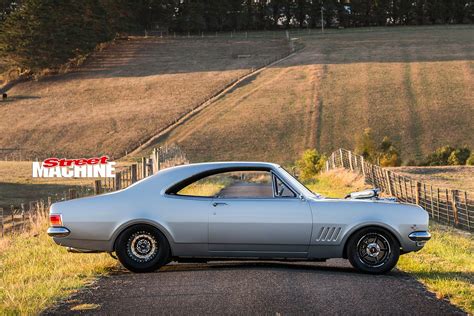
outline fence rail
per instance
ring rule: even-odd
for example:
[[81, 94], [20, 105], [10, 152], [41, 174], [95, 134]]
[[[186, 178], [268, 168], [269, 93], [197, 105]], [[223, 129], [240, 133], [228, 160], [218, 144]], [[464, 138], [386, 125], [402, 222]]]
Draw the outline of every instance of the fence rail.
[[47, 216], [51, 204], [55, 202], [67, 200], [110, 192], [125, 188], [140, 180], [156, 173], [160, 170], [175, 166], [189, 163], [185, 154], [176, 144], [162, 146], [158, 148], [154, 148], [150, 156], [141, 158], [139, 163], [135, 163], [117, 170], [114, 178], [107, 178], [95, 180], [91, 186], [78, 186], [62, 193], [50, 196], [46, 199], [31, 201], [17, 205], [13, 205], [7, 210], [0, 208], [0, 238], [8, 234], [22, 232], [28, 229], [38, 216]]
[[326, 170], [338, 168], [344, 168], [359, 173], [364, 176], [366, 182], [380, 189], [388, 195], [397, 197], [400, 201], [416, 204], [422, 206], [429, 214], [432, 219], [441, 223], [451, 225], [469, 231], [474, 231], [474, 201], [468, 191], [436, 187], [428, 183], [421, 182], [373, 164], [366, 162], [363, 157], [345, 149], [339, 149], [331, 154], [326, 163]]

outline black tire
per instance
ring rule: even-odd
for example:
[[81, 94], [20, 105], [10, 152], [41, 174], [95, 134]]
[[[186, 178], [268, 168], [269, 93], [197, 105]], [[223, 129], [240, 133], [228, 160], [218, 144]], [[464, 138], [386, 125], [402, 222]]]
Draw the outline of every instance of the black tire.
[[130, 271], [139, 273], [152, 272], [158, 269], [169, 262], [170, 252], [170, 247], [166, 238], [157, 228], [147, 225], [140, 224], [131, 227], [122, 232], [118, 238], [115, 245], [115, 251], [119, 260], [124, 267]]
[[369, 227], [360, 230], [353, 234], [348, 241], [347, 248], [347, 255], [349, 260], [353, 267], [364, 273], [377, 274], [381, 274], [386, 273], [393, 269], [397, 263], [400, 255], [400, 245], [393, 235], [384, 229], [375, 227]]

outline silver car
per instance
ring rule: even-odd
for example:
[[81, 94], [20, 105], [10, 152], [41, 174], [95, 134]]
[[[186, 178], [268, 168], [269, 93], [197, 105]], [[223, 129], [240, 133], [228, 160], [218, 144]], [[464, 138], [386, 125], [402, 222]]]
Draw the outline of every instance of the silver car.
[[321, 261], [330, 258], [347, 258], [356, 269], [369, 273], [384, 273], [390, 271], [396, 264], [401, 254], [420, 250], [430, 238], [428, 231], [428, 214], [420, 206], [398, 203], [393, 200], [379, 198], [376, 190], [354, 193], [343, 199], [325, 198], [312, 192], [279, 165], [259, 162], [217, 162], [184, 165], [163, 170], [152, 176], [142, 180], [123, 190], [107, 194], [55, 203], [51, 206], [49, 234], [57, 244], [76, 252], [115, 252], [122, 265], [133, 272], [151, 272], [172, 261], [183, 262], [218, 260], [223, 258]]

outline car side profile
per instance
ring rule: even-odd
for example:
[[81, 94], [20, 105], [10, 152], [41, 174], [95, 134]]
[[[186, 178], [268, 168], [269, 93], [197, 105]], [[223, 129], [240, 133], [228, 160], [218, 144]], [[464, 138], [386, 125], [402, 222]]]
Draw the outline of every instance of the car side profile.
[[115, 252], [123, 266], [134, 272], [151, 272], [172, 261], [208, 261], [222, 259], [245, 259], [300, 260], [319, 261], [331, 258], [347, 258], [356, 269], [369, 273], [384, 273], [390, 271], [396, 264], [401, 254], [420, 250], [430, 238], [428, 230], [428, 214], [419, 206], [378, 198], [376, 191], [372, 190], [352, 194], [345, 199], [335, 199], [325, 198], [312, 192], [278, 164], [260, 162], [216, 162], [184, 165], [162, 170], [150, 177], [144, 179], [123, 190], [101, 195], [55, 203], [51, 206], [49, 234], [57, 244], [76, 252]]

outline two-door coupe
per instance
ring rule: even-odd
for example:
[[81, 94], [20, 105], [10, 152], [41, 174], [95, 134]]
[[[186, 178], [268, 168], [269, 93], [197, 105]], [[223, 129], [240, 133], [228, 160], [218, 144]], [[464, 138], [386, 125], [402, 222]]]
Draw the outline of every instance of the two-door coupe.
[[356, 269], [370, 273], [384, 273], [391, 270], [396, 264], [400, 254], [420, 250], [430, 237], [428, 230], [428, 214], [420, 206], [399, 203], [393, 200], [378, 198], [376, 190], [352, 194], [345, 199], [331, 199], [322, 197], [312, 192], [279, 165], [260, 162], [217, 162], [184, 165], [165, 169], [122, 190], [107, 194], [55, 203], [51, 206], [49, 234], [56, 243], [77, 252], [115, 252], [119, 260], [127, 269], [137, 272], [147, 272], [155, 270], [171, 261], [207, 261], [227, 258], [240, 259], [304, 260], [319, 261], [330, 258], [347, 258]]

